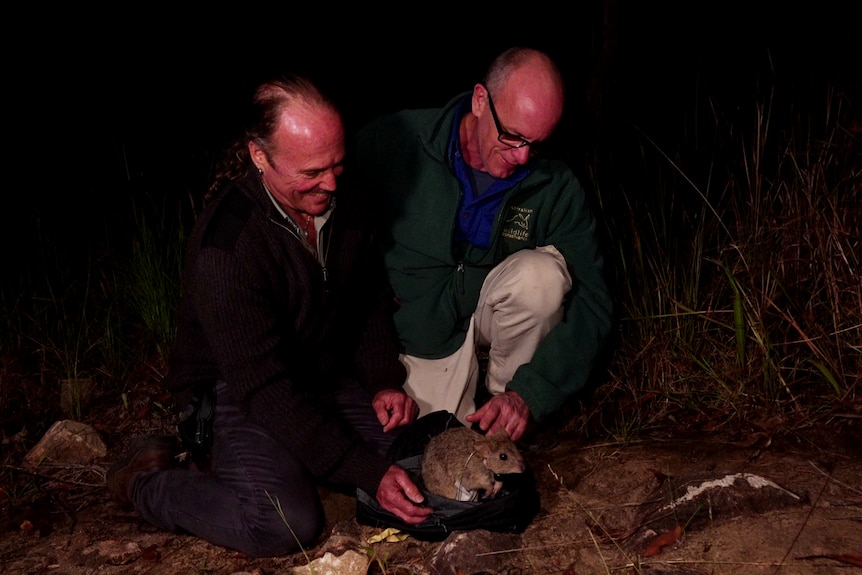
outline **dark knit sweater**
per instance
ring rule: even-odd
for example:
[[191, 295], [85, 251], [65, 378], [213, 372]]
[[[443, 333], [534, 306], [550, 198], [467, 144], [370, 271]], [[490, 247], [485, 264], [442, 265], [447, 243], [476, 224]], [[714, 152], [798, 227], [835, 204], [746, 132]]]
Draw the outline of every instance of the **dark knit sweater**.
[[373, 250], [368, 217], [359, 210], [363, 204], [353, 192], [339, 188], [338, 205], [319, 234], [318, 244], [325, 259], [325, 269], [302, 243], [292, 225], [275, 209], [255, 172], [233, 183], [200, 214], [188, 242], [182, 300], [177, 313], [177, 336], [170, 360], [167, 387], [182, 399], [194, 387], [224, 380], [234, 391], [242, 409], [301, 460], [315, 477], [337, 483], [349, 483], [374, 494], [389, 464], [332, 414], [319, 407], [321, 395], [344, 378], [356, 379], [373, 395], [386, 388], [402, 388], [406, 373], [398, 358], [398, 342], [392, 319], [394, 302], [379, 255]]

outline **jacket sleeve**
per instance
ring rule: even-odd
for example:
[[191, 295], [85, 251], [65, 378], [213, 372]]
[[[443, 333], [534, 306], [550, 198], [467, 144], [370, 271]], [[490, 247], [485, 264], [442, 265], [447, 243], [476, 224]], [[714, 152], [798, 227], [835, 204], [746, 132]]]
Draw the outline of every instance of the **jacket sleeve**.
[[302, 372], [303, 361], [300, 342], [291, 340], [292, 326], [282, 325], [287, 320], [275, 307], [259, 269], [248, 263], [249, 257], [239, 257], [230, 250], [209, 248], [201, 250], [194, 263], [194, 279], [189, 288], [203, 331], [217, 361], [222, 376], [243, 399], [241, 409], [286, 445], [316, 477], [339, 483], [349, 483], [374, 494], [389, 465], [375, 450], [318, 405], [313, 395], [297, 384], [296, 374]]
[[368, 244], [363, 251], [363, 268], [362, 285], [369, 289], [364, 299], [369, 304], [367, 313], [358, 323], [364, 327], [353, 355], [359, 381], [374, 394], [384, 389], [402, 388], [407, 376], [406, 370], [398, 358], [401, 346], [394, 320], [398, 305], [395, 293], [390, 283], [383, 256], [384, 244], [389, 241], [385, 212], [388, 208], [379, 176], [379, 158], [388, 156], [381, 146], [378, 125], [387, 118], [378, 118], [354, 135], [354, 148], [349, 156], [348, 174], [351, 190], [346, 200], [347, 210], [355, 217], [358, 213], [366, 228]]
[[368, 276], [365, 280], [371, 290], [367, 299], [370, 304], [368, 312], [361, 322], [362, 328], [354, 354], [354, 363], [357, 370], [356, 377], [373, 395], [385, 389], [402, 389], [408, 372], [399, 359], [399, 341], [393, 318], [396, 307], [394, 293], [390, 287], [381, 256], [375, 257], [376, 252], [372, 252], [367, 259]]
[[567, 169], [559, 171], [555, 182], [559, 190], [547, 221], [543, 245], [554, 245], [565, 258], [574, 285], [565, 302], [564, 317], [540, 343], [531, 361], [518, 369], [507, 387], [519, 393], [528, 405], [534, 420], [541, 421], [558, 409], [586, 384], [611, 328], [612, 303], [603, 274], [603, 261], [596, 235], [596, 222], [589, 209], [583, 188], [571, 172]]

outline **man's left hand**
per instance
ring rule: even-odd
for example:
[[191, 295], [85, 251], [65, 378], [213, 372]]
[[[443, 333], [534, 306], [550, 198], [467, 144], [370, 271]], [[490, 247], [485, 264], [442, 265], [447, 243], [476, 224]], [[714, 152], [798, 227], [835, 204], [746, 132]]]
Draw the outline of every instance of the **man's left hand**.
[[525, 432], [529, 423], [530, 413], [526, 403], [517, 392], [507, 391], [493, 397], [474, 413], [467, 416], [466, 420], [472, 423], [479, 422], [479, 427], [482, 431], [492, 434], [502, 430], [514, 441], [519, 440]]
[[383, 431], [387, 432], [395, 428], [407, 425], [414, 421], [418, 413], [419, 409], [417, 403], [404, 391], [391, 389], [381, 391], [376, 394], [373, 400], [372, 405], [375, 411], [379, 421], [383, 427]]
[[405, 470], [396, 465], [392, 465], [381, 480], [376, 493], [376, 498], [381, 507], [395, 515], [407, 523], [413, 525], [419, 524], [426, 519], [433, 513], [433, 509], [425, 504], [424, 496]]

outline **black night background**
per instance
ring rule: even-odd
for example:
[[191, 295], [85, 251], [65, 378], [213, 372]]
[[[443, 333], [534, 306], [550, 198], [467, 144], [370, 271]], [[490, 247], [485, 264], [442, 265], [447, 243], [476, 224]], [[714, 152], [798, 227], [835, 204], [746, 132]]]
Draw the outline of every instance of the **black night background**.
[[589, 150], [621, 156], [630, 147], [632, 134], [639, 131], [662, 145], [672, 145], [684, 110], [707, 93], [721, 113], [748, 113], [753, 102], [774, 83], [777, 95], [792, 93], [795, 100], [820, 99], [829, 84], [852, 92], [859, 82], [860, 33], [848, 11], [807, 2], [795, 8], [719, 3], [674, 6], [665, 3], [587, 2], [561, 9], [523, 7], [509, 17], [493, 17], [492, 10], [426, 19], [420, 6], [410, 19], [382, 12], [374, 19], [369, 12], [335, 22], [333, 14], [264, 15], [238, 9], [183, 19], [151, 8], [123, 15], [70, 13], [26, 31], [27, 42], [6, 38], [9, 68], [5, 74], [7, 105], [7, 185], [0, 208], [6, 280], [12, 279], [56, 249], [59, 258], [91, 257], [94, 245], [124, 231], [131, 204], [169, 208], [180, 198], [200, 198], [214, 156], [235, 133], [237, 112], [256, 82], [279, 70], [306, 72], [327, 87], [341, 105], [349, 131], [378, 113], [409, 107], [439, 106], [477, 81], [490, 58], [509, 45], [524, 44], [548, 50], [558, 61], [570, 86], [567, 114], [556, 136], [563, 154], [580, 165]]

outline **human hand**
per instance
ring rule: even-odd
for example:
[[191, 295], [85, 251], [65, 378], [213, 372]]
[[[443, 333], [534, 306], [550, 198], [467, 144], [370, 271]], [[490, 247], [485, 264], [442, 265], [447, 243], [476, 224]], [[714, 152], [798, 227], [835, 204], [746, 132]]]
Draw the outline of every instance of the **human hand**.
[[493, 397], [473, 414], [466, 416], [466, 420], [471, 423], [479, 422], [479, 427], [484, 433], [493, 434], [502, 430], [509, 436], [512, 441], [518, 441], [526, 431], [529, 421], [530, 413], [526, 403], [517, 392], [507, 391]]
[[421, 523], [434, 512], [431, 508], [418, 505], [424, 502], [424, 497], [419, 489], [413, 482], [405, 470], [393, 464], [383, 476], [377, 490], [376, 499], [381, 506], [407, 523], [413, 525]]
[[401, 390], [387, 389], [377, 393], [373, 399], [372, 404], [379, 421], [383, 427], [383, 431], [386, 432], [398, 427], [407, 425], [414, 421], [418, 413], [419, 409], [415, 401], [405, 392]]

